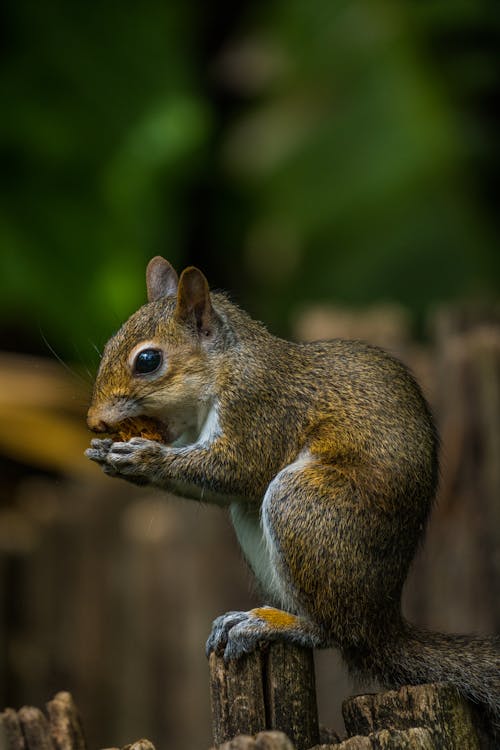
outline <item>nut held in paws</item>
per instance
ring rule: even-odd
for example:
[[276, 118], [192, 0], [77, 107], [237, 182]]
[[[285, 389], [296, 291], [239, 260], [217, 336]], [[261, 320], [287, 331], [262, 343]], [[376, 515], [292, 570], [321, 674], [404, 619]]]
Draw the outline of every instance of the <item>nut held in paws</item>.
[[127, 419], [118, 425], [113, 433], [113, 438], [120, 441], [126, 442], [134, 437], [138, 437], [163, 443], [169, 443], [169, 432], [167, 426], [156, 419], [149, 417], [139, 417]]

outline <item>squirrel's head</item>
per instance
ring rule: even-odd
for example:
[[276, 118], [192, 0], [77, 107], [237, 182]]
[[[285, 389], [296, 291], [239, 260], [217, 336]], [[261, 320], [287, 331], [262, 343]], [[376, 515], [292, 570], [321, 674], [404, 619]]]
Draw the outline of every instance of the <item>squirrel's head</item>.
[[115, 427], [125, 420], [143, 416], [155, 418], [167, 425], [172, 441], [188, 430], [196, 428], [211, 398], [212, 362], [220, 347], [218, 317], [213, 309], [207, 280], [200, 270], [193, 267], [186, 268], [179, 278], [169, 262], [158, 256], [149, 262], [146, 272], [148, 302], [130, 317], [106, 345], [96, 379], [92, 400], [87, 417], [88, 426], [95, 432], [113, 432]]

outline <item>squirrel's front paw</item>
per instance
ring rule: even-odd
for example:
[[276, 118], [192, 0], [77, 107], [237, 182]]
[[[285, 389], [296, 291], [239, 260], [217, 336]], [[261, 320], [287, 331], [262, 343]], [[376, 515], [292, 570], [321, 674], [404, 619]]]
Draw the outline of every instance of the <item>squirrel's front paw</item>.
[[247, 653], [254, 651], [259, 643], [268, 639], [269, 635], [266, 625], [263, 621], [253, 615], [251, 611], [233, 611], [219, 617], [213, 622], [212, 631], [206, 643], [206, 652], [208, 657], [212, 651], [223, 656], [225, 661], [238, 658]]
[[91, 447], [85, 451], [85, 455], [91, 460], [99, 464], [105, 473], [111, 475], [115, 475], [111, 468], [107, 462], [109, 452], [113, 444], [113, 440], [109, 438], [104, 439], [95, 439], [91, 440]]
[[135, 437], [127, 442], [114, 442], [109, 439], [101, 440], [97, 439], [91, 440], [91, 447], [85, 452], [86, 456], [100, 465], [105, 473], [111, 476], [118, 476], [138, 484], [143, 484], [153, 481], [163, 454], [164, 448], [160, 443], [142, 438]]
[[106, 461], [106, 458], [113, 443], [112, 439], [107, 438], [105, 439], [95, 439], [91, 440], [91, 447], [85, 451], [85, 455], [92, 460], [100, 464]]

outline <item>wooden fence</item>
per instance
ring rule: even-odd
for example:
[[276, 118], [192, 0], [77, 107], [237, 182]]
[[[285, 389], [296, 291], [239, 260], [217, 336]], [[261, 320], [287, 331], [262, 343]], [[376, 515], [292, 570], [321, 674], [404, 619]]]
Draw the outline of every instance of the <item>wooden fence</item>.
[[[427, 685], [403, 687], [399, 690], [353, 697], [344, 701], [343, 712], [347, 735], [343, 740], [333, 731], [319, 727], [316, 699], [313, 656], [312, 651], [281, 643], [276, 643], [227, 664], [222, 657], [212, 654], [209, 661], [213, 731], [215, 750], [352, 750], [493, 750], [496, 746], [475, 709], [460, 697], [452, 687], [447, 685]], [[17, 711], [8, 708], [0, 714], [0, 750], [87, 750], [82, 723], [70, 693], [60, 692], [47, 705], [47, 714], [34, 707], [24, 707]], [[122, 750], [155, 750], [150, 740], [142, 739], [125, 746]], [[172, 747], [166, 738], [164, 748]]]
[[[6, 355], [0, 361], [0, 705], [41, 704], [62, 687], [72, 692], [85, 719], [87, 742], [92, 747], [124, 743], [144, 732], [158, 748], [166, 736], [175, 750], [205, 747], [210, 743], [210, 711], [206, 688], [206, 665], [202, 645], [214, 617], [231, 609], [247, 609], [265, 602], [253, 588], [227, 519], [219, 508], [205, 507], [107, 478], [82, 455], [89, 439], [84, 417], [88, 397], [57, 365]], [[440, 492], [425, 538], [405, 589], [404, 610], [409, 619], [427, 628], [455, 632], [500, 633], [500, 327], [498, 315], [445, 310], [434, 318], [426, 345], [413, 341], [402, 316], [390, 312], [349, 321], [345, 315], [325, 308], [303, 319], [298, 338], [341, 336], [366, 338], [391, 350], [409, 365], [423, 385], [437, 419], [442, 441], [442, 475]], [[316, 679], [320, 721], [342, 728], [341, 702], [356, 689], [333, 650], [315, 655]]]

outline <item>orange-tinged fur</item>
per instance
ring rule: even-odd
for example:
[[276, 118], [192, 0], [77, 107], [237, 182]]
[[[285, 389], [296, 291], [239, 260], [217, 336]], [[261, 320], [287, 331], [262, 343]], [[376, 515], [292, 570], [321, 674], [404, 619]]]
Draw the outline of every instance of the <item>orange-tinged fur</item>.
[[281, 630], [293, 628], [297, 626], [298, 620], [296, 616], [284, 611], [270, 607], [250, 609], [250, 614], [263, 620], [273, 628]]
[[[186, 269], [180, 279], [165, 259], [157, 258], [150, 263], [147, 274], [149, 304], [137, 310], [105, 347], [88, 417], [89, 427], [100, 433], [140, 414], [157, 419], [170, 433], [169, 446], [155, 444], [163, 430], [157, 425], [133, 422], [121, 432], [124, 441], [137, 430], [147, 440], [115, 445], [96, 439], [88, 453], [107, 473], [143, 484], [147, 483], [185, 496], [229, 506], [240, 544], [272, 602], [286, 610], [262, 607], [217, 618], [208, 645], [235, 659], [263, 640], [281, 638], [306, 646], [337, 646], [351, 669], [391, 686], [447, 680], [464, 696], [484, 705], [500, 728], [500, 642], [498, 637], [453, 636], [428, 633], [406, 622], [401, 611], [401, 594], [411, 561], [423, 536], [436, 491], [438, 473], [437, 436], [430, 411], [415, 380], [403, 364], [380, 349], [358, 341], [337, 340], [299, 344], [276, 338], [220, 293], [210, 293], [205, 277], [195, 268]], [[153, 347], [161, 351], [161, 369], [141, 377], [133, 369], [134, 347]]]

